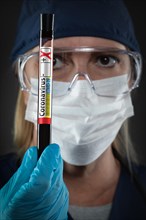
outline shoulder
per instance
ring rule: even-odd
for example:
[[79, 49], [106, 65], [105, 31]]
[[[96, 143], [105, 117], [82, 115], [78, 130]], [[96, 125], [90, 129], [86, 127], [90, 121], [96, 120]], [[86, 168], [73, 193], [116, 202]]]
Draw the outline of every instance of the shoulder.
[[1, 155], [0, 156], [0, 188], [2, 188], [7, 182], [16, 171], [18, 169], [19, 165], [19, 158], [17, 154], [15, 153], [7, 153], [9, 154]]
[[124, 163], [120, 164], [122, 165], [122, 173], [123, 179], [122, 177], [123, 181], [125, 178], [131, 182], [131, 184], [137, 186], [135, 187], [139, 189], [143, 189], [142, 190], [146, 195], [146, 165], [138, 165], [133, 163], [132, 162], [130, 167], [128, 164], [129, 163]]
[[133, 167], [134, 171], [140, 175], [146, 174], [146, 165], [135, 165], [134, 163]]
[[[134, 200], [134, 197], [138, 199], [135, 199], [140, 202], [140, 201], [142, 202], [143, 201], [145, 205], [146, 203], [146, 166], [144, 165], [140, 165], [132, 164], [131, 169], [132, 170], [126, 169], [128, 168], [124, 166], [122, 169], [123, 170], [122, 173], [121, 183], [122, 181], [124, 186], [125, 184], [125, 188], [126, 192], [128, 189], [128, 192], [131, 198], [133, 197]], [[128, 186], [130, 187], [127, 187]]]
[[132, 171], [134, 174], [140, 176], [138, 177], [146, 181], [146, 165], [140, 165], [132, 164]]
[[146, 193], [146, 165], [133, 165], [133, 171], [134, 175], [138, 182], [140, 182], [143, 187], [145, 190]]
[[113, 199], [113, 204], [110, 219], [128, 220], [131, 219], [135, 220], [139, 219], [139, 218], [139, 214], [140, 212], [142, 217], [140, 219], [146, 219], [146, 208], [145, 210], [146, 204], [146, 166], [134, 165], [132, 163], [132, 171], [129, 170], [129, 166], [125, 165], [126, 164], [121, 163], [121, 171], [119, 180], [115, 194], [114, 201]]

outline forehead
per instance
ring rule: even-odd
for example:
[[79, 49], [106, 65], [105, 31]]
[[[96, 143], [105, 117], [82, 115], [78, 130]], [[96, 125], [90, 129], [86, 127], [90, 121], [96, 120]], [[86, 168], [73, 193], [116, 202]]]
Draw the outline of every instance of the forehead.
[[[54, 48], [69, 47], [80, 47], [84, 46], [89, 47], [102, 47], [122, 49], [126, 49], [126, 47], [122, 44], [116, 41], [111, 40], [102, 38], [92, 37], [65, 37], [67, 38], [54, 39], [54, 40], [53, 44]], [[35, 52], [39, 51], [39, 46], [38, 46], [32, 49], [34, 50], [31, 51]], [[48, 42], [46, 42], [45, 46], [49, 46], [51, 44]]]
[[112, 48], [125, 49], [125, 46], [121, 44], [118, 42], [111, 40], [101, 38], [93, 37], [65, 37], [67, 38], [62, 38], [54, 40], [54, 46], [55, 48], [66, 47], [78, 47], [83, 46], [96, 47], [94, 46], [99, 47], [97, 46], [102, 47], [108, 47]]

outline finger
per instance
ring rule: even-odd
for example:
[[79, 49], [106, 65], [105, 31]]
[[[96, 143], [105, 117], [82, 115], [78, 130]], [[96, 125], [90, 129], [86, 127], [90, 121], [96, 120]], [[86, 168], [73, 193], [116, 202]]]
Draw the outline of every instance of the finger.
[[14, 185], [20, 184], [24, 184], [24, 183], [29, 181], [30, 176], [37, 164], [37, 147], [30, 147], [26, 152], [24, 156], [21, 164], [16, 174], [14, 179], [15, 179], [14, 183], [17, 183]]
[[[69, 194], [68, 189], [67, 189], [65, 184], [63, 182], [62, 184], [56, 191], [56, 185], [52, 188], [49, 194], [46, 194], [46, 197], [44, 197], [44, 201], [42, 201], [45, 207], [45, 204], [49, 204], [50, 207], [49, 212], [49, 216], [53, 216], [55, 220], [56, 219], [64, 219], [63, 216], [67, 216], [66, 213], [67, 215], [69, 200]], [[58, 212], [55, 211], [58, 210]]]
[[[57, 201], [60, 194], [61, 194], [62, 188], [63, 187], [65, 186], [63, 179], [63, 162], [61, 156], [58, 160], [59, 164], [58, 162], [58, 166], [57, 168], [54, 172], [53, 176], [52, 177], [51, 184], [49, 188], [49, 189], [46, 190], [43, 195], [45, 199], [46, 203], [50, 204], [50, 205], [55, 203], [56, 199]], [[68, 190], [66, 189], [64, 188], [64, 190]]]
[[[36, 187], [40, 187], [39, 190], [41, 194], [50, 188], [52, 183], [52, 178], [56, 169], [57, 169], [60, 164], [59, 163], [60, 153], [60, 149], [58, 145], [56, 144], [51, 144], [44, 150], [38, 162], [36, 167], [31, 175], [30, 180], [29, 182]], [[41, 192], [40, 190], [41, 187]]]
[[[52, 177], [51, 187], [54, 187], [59, 188], [63, 183], [63, 161], [60, 155], [60, 158], [58, 160], [58, 166], [56, 170], [54, 170], [54, 175]], [[58, 190], [57, 188], [56, 190]]]
[[24, 184], [29, 181], [30, 176], [33, 170], [37, 163], [37, 149], [36, 147], [32, 147], [28, 149], [25, 154], [22, 162], [20, 167], [19, 168], [15, 173], [4, 187], [3, 186], [2, 193], [3, 197], [6, 197], [8, 202], [12, 201], [11, 200], [23, 184]]

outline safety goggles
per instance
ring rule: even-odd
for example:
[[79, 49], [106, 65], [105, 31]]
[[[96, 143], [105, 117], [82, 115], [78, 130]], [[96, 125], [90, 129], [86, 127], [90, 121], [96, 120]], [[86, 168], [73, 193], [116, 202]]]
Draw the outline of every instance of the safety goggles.
[[[53, 84], [55, 85], [54, 89], [58, 87], [55, 86], [63, 84], [65, 86], [64, 91], [61, 95], [66, 95], [70, 91], [77, 80], [87, 80], [89, 83], [89, 85], [94, 91], [97, 95], [106, 96], [114, 96], [111, 94], [105, 94], [104, 89], [102, 93], [102, 88], [99, 88], [100, 84], [107, 83], [111, 86], [111, 91], [113, 86], [114, 88], [113, 81], [110, 79], [117, 78], [121, 78], [123, 75], [127, 86], [120, 90], [120, 95], [125, 94], [132, 91], [134, 88], [138, 87], [141, 75], [141, 70], [142, 66], [141, 57], [139, 53], [130, 51], [113, 48], [89, 47], [69, 47], [65, 48], [55, 48], [53, 52]], [[39, 52], [36, 53], [26, 54], [18, 56], [18, 72], [21, 89], [27, 91], [31, 91], [31, 86], [32, 79], [38, 79], [39, 75]], [[58, 94], [55, 96], [59, 96], [59, 93], [54, 92], [54, 94]]]

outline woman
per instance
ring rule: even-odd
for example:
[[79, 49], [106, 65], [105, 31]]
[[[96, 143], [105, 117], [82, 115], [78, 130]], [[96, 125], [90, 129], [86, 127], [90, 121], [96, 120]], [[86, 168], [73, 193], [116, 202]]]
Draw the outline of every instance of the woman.
[[[139, 219], [140, 212], [143, 220], [146, 216], [145, 201], [142, 184], [146, 182], [145, 169], [136, 165], [137, 160], [132, 151], [127, 134], [127, 124], [122, 124], [130, 117], [134, 115], [130, 92], [138, 85], [141, 72], [141, 57], [130, 17], [122, 1], [113, 0], [109, 1], [47, 1], [24, 1], [20, 18], [15, 46], [12, 52], [12, 59], [18, 75], [22, 89], [19, 93], [15, 119], [15, 140], [20, 149], [21, 157], [27, 149], [20, 168], [2, 189], [1, 198], [5, 202], [1, 209], [1, 215], [3, 219], [71, 219]], [[38, 161], [36, 147], [29, 147], [37, 145], [37, 131], [36, 127], [37, 117], [37, 88], [39, 40], [39, 13], [49, 12], [55, 12], [54, 52], [53, 81], [53, 126], [52, 143], [56, 143], [60, 146], [53, 144], [46, 148]], [[6, 194], [9, 186], [10, 192]], [[5, 193], [6, 198], [2, 197]], [[59, 148], [61, 152], [60, 157]]]

